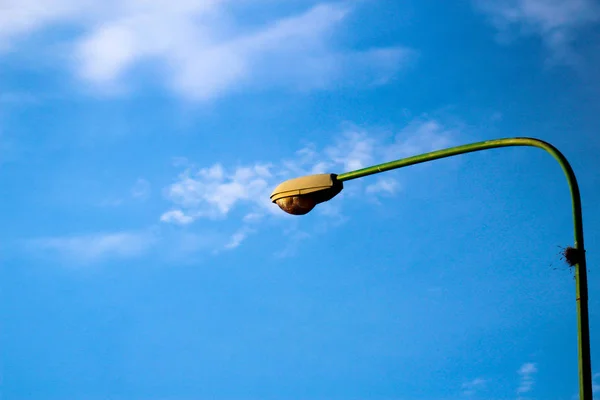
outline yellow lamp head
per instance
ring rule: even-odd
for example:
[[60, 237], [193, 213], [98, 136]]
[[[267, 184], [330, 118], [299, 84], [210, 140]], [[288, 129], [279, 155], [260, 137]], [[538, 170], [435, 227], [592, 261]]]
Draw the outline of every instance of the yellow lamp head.
[[343, 188], [342, 182], [337, 180], [337, 174], [317, 174], [291, 179], [284, 182], [277, 186], [270, 197], [272, 201], [278, 205], [282, 210], [290, 214], [297, 215], [303, 215], [309, 212], [318, 204], [330, 200], [339, 193]]

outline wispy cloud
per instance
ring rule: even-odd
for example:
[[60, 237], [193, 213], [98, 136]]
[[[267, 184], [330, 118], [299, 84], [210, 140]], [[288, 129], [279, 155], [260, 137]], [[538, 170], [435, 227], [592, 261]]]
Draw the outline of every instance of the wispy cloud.
[[335, 145], [325, 149], [325, 154], [329, 159], [325, 163], [337, 164], [347, 171], [363, 168], [372, 163], [376, 143], [374, 138], [370, 137], [363, 131], [348, 131], [341, 140], [338, 140]]
[[248, 225], [245, 225], [237, 231], [230, 237], [228, 242], [224, 246], [224, 250], [232, 250], [240, 246], [242, 242], [246, 240], [248, 236], [257, 231]]
[[527, 362], [522, 365], [518, 372], [520, 379], [519, 385], [517, 389], [517, 394], [520, 395], [528, 393], [531, 391], [535, 382], [535, 374], [538, 372], [536, 364], [531, 362]]
[[498, 29], [503, 39], [515, 31], [519, 35], [529, 36], [534, 35], [540, 37], [544, 44], [550, 52], [550, 61], [573, 65], [577, 64], [578, 55], [572, 50], [572, 43], [579, 34], [581, 29], [600, 20], [600, 6], [593, 0], [505, 0], [501, 1], [489, 0], [474, 0], [476, 7], [489, 16], [491, 23]]
[[138, 257], [148, 251], [155, 239], [152, 234], [144, 232], [115, 232], [113, 233], [98, 233], [86, 235], [74, 236], [51, 237], [35, 239], [29, 242], [29, 247], [33, 248], [33, 250], [53, 254], [70, 263], [89, 264], [109, 259], [118, 259]]
[[[228, 168], [218, 163], [208, 167], [198, 167], [188, 160], [178, 159], [177, 165], [184, 170], [162, 192], [171, 205], [158, 217], [162, 223], [150, 231], [136, 232], [123, 231], [37, 238], [27, 242], [34, 253], [59, 258], [68, 263], [91, 264], [114, 259], [130, 259], [144, 255], [157, 245], [172, 257], [189, 255], [198, 256], [200, 252], [216, 254], [242, 246], [249, 235], [256, 233], [265, 225], [279, 226], [287, 239], [275, 256], [286, 257], [293, 255], [301, 243], [312, 236], [333, 228], [346, 221], [342, 211], [344, 199], [359, 195], [371, 200], [380, 195], [394, 195], [402, 186], [392, 177], [382, 177], [370, 185], [357, 182], [342, 193], [335, 203], [322, 204], [315, 212], [325, 217], [309, 231], [296, 224], [289, 224], [291, 218], [270, 202], [269, 196], [274, 187], [282, 181], [296, 176], [318, 172], [343, 172], [347, 169], [360, 168], [379, 161], [389, 161], [391, 156], [404, 156], [434, 150], [455, 142], [458, 130], [436, 120], [423, 118], [411, 122], [394, 134], [386, 132], [374, 134], [358, 127], [349, 125], [326, 147], [320, 148], [310, 143], [301, 148], [290, 157], [276, 162], [255, 162]], [[149, 182], [140, 178], [133, 186], [129, 197], [144, 198], [149, 190]], [[220, 229], [211, 230], [210, 221], [218, 221]], [[226, 233], [222, 224], [223, 220], [228, 220]], [[193, 223], [202, 219], [207, 222], [200, 225]], [[284, 228], [280, 222], [285, 220]]]
[[[270, 203], [269, 196], [274, 186], [283, 180], [296, 176], [314, 173], [341, 172], [361, 168], [377, 161], [385, 161], [446, 147], [454, 141], [457, 131], [444, 126], [440, 122], [433, 120], [419, 120], [411, 122], [390, 139], [385, 137], [372, 135], [362, 129], [353, 127], [346, 130], [330, 145], [321, 150], [317, 149], [315, 145], [309, 144], [297, 151], [293, 159], [285, 159], [275, 163], [257, 162], [227, 170], [220, 164], [200, 168], [190, 165], [179, 175], [175, 182], [165, 189], [166, 197], [177, 207], [162, 215], [163, 222], [189, 223], [199, 218], [217, 219], [226, 217], [236, 207], [246, 208], [245, 220], [258, 219], [266, 213], [272, 213], [278, 209]], [[383, 178], [365, 189], [369, 193], [394, 193], [398, 187], [397, 182], [390, 178]]]
[[[189, 162], [184, 163], [185, 168], [171, 185], [163, 191], [173, 206], [160, 217], [161, 222], [188, 225], [199, 219], [222, 220], [233, 215], [240, 227], [225, 246], [230, 249], [238, 247], [249, 233], [257, 229], [257, 225], [275, 217], [284, 218], [284, 214], [269, 199], [270, 193], [277, 184], [292, 177], [314, 173], [341, 172], [364, 167], [376, 162], [380, 162], [446, 147], [455, 141], [458, 131], [436, 120], [423, 118], [413, 121], [394, 135], [375, 135], [357, 127], [349, 127], [333, 140], [331, 145], [321, 149], [310, 143], [297, 151], [293, 157], [269, 163], [256, 162], [227, 169], [220, 164], [204, 167], [198, 167]], [[394, 195], [399, 189], [401, 184], [391, 177], [382, 177], [372, 184], [362, 185], [358, 182], [343, 193], [350, 196], [360, 193], [372, 198], [379, 195]], [[335, 222], [344, 220], [339, 207], [328, 204], [319, 207], [320, 213]]]
[[398, 183], [396, 180], [389, 178], [379, 178], [376, 182], [367, 186], [365, 190], [367, 194], [377, 194], [381, 193], [388, 194], [395, 194], [398, 189]]
[[229, 174], [219, 163], [207, 168], [188, 168], [178, 177], [177, 181], [166, 189], [167, 198], [181, 208], [164, 213], [161, 219], [165, 222], [171, 222], [188, 223], [203, 217], [212, 219], [223, 218], [238, 204], [243, 203], [266, 207], [270, 204], [268, 200], [269, 182], [273, 180], [269, 165], [257, 163], [251, 166], [237, 167]]
[[190, 216], [185, 214], [182, 210], [178, 209], [168, 211], [161, 215], [160, 220], [161, 222], [172, 223], [184, 225], [188, 224], [194, 221], [194, 218]]
[[[264, 224], [276, 225], [287, 217], [278, 207], [270, 202], [269, 196], [274, 187], [282, 181], [296, 176], [320, 172], [341, 172], [397, 157], [411, 155], [444, 147], [456, 140], [457, 130], [435, 120], [423, 118], [411, 122], [395, 134], [372, 134], [361, 128], [349, 126], [328, 146], [320, 149], [313, 144], [307, 144], [289, 158], [270, 163], [258, 162], [227, 168], [218, 163], [208, 167], [198, 167], [188, 160], [178, 159], [177, 165], [184, 169], [163, 192], [170, 205], [159, 217], [162, 224], [153, 232], [115, 232], [40, 238], [29, 241], [30, 246], [38, 253], [58, 257], [69, 262], [89, 264], [111, 259], [127, 259], [144, 255], [160, 241], [168, 253], [197, 254], [200, 249], [206, 252], [218, 253], [239, 248], [250, 235], [259, 231]], [[286, 222], [283, 231], [288, 240], [274, 256], [280, 257], [293, 255], [300, 243], [313, 235], [334, 227], [345, 221], [342, 211], [343, 199], [358, 195], [373, 199], [380, 195], [394, 195], [400, 188], [400, 183], [390, 177], [382, 177], [370, 185], [358, 182], [345, 190], [336, 203], [326, 203], [315, 211], [325, 217], [311, 232]], [[229, 220], [227, 226], [232, 232], [210, 231], [209, 222], [202, 225], [200, 234], [194, 223], [200, 219], [218, 221]], [[130, 190], [130, 198], [143, 198], [148, 195], [150, 184], [140, 177]]]
[[225, 249], [233, 249], [238, 247], [246, 238], [248, 234], [248, 230], [242, 229], [232, 235], [229, 242], [225, 245]]
[[392, 159], [407, 157], [421, 153], [432, 151], [450, 146], [459, 133], [460, 127], [453, 124], [445, 124], [436, 119], [426, 118], [416, 118], [399, 131], [395, 137], [395, 141], [391, 145], [387, 147], [386, 154], [387, 158]]
[[462, 384], [462, 394], [466, 396], [472, 396], [477, 393], [481, 390], [485, 388], [487, 383], [487, 380], [482, 378], [476, 378], [471, 381], [466, 382]]
[[257, 212], [253, 212], [246, 214], [243, 218], [243, 222], [250, 223], [259, 222], [264, 216], [265, 215]]
[[355, 6], [350, 2], [318, 3], [295, 14], [278, 15], [259, 25], [235, 16], [248, 14], [248, 7], [273, 9], [271, 4], [240, 2], [229, 0], [182, 0], [175, 3], [163, 0], [138, 1], [134, 0], [95, 2], [88, 0], [10, 0], [4, 2], [0, 22], [0, 51], [16, 50], [18, 41], [34, 33], [60, 26], [76, 27], [75, 34], [66, 44], [72, 48], [72, 66], [79, 77], [100, 89], [111, 91], [123, 89], [126, 76], [138, 65], [159, 65], [168, 87], [190, 100], [209, 100], [242, 88], [262, 88], [266, 86], [282, 86], [298, 90], [332, 88], [346, 83], [371, 85], [384, 83], [414, 59], [414, 51], [402, 46], [396, 46], [355, 51], [339, 45], [333, 38]]

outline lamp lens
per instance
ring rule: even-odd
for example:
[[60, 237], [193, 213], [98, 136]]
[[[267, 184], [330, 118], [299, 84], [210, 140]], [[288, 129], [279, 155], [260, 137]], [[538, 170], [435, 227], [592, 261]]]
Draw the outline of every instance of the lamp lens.
[[295, 215], [302, 215], [306, 214], [312, 210], [316, 206], [316, 201], [310, 196], [303, 195], [305, 196], [295, 196], [287, 197], [276, 200], [276, 204], [284, 211], [290, 214]]

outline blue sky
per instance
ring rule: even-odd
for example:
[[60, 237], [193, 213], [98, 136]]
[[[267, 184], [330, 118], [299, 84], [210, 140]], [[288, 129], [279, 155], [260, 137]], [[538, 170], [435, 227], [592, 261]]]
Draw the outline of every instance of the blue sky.
[[148, 400], [237, 399], [443, 400], [460, 399], [573, 399], [578, 395], [574, 278], [557, 253], [573, 241], [569, 197], [562, 171], [550, 156], [534, 148], [500, 149], [447, 159], [348, 182], [342, 194], [303, 217], [288, 216], [269, 202], [268, 195], [281, 180], [314, 172], [341, 172], [449, 146], [505, 136], [533, 136], [552, 142], [568, 156], [581, 184], [588, 260], [593, 363], [596, 393], [600, 388], [599, 310], [600, 182], [598, 155], [600, 148], [600, 4], [591, 0], [356, 1], [138, 0], [0, 0], [0, 184], [2, 188], [1, 229], [2, 399], [107, 399]]

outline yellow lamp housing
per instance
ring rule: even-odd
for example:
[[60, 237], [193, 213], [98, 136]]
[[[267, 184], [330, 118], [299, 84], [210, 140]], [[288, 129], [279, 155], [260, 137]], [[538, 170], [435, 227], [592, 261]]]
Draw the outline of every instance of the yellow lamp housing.
[[337, 180], [337, 174], [317, 174], [291, 179], [284, 182], [277, 186], [270, 197], [272, 201], [278, 205], [284, 211], [293, 215], [303, 215], [308, 213], [318, 204], [330, 200], [340, 192], [343, 188], [343, 183]]

